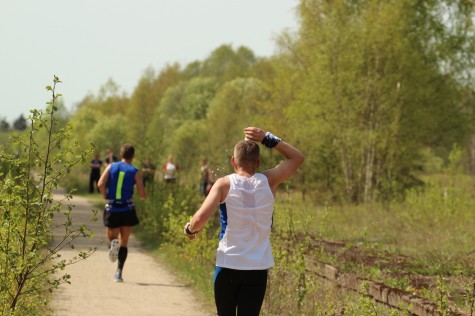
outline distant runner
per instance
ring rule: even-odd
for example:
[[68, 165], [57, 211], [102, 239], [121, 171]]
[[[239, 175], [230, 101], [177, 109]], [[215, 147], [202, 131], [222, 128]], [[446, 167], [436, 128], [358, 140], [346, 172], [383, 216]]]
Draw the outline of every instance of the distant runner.
[[115, 282], [123, 282], [122, 273], [128, 252], [127, 246], [129, 237], [132, 231], [132, 227], [139, 223], [133, 201], [134, 185], [137, 185], [137, 189], [141, 199], [146, 199], [147, 195], [144, 189], [141, 172], [131, 164], [135, 156], [135, 150], [132, 144], [126, 144], [121, 147], [120, 153], [122, 161], [109, 164], [104, 171], [98, 183], [99, 189], [104, 198], [108, 200], [104, 212], [103, 217], [107, 238], [110, 244], [109, 257], [113, 263], [118, 259], [118, 267], [114, 277]]
[[167, 162], [162, 166], [162, 168], [164, 175], [164, 179], [166, 183], [174, 183], [176, 180], [176, 173], [179, 169], [179, 165], [174, 163], [173, 160], [173, 156], [169, 154]]

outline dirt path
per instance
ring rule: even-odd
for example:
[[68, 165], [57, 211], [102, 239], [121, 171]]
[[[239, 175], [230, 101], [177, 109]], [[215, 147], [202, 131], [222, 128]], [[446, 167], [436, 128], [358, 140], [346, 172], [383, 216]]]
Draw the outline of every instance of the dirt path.
[[[129, 243], [129, 251], [123, 274], [124, 283], [115, 283], [113, 279], [117, 264], [109, 262], [107, 248], [104, 241], [105, 230], [100, 219], [95, 223], [88, 225], [95, 233], [95, 238], [87, 240], [83, 239], [76, 243], [76, 250], [65, 249], [62, 253], [62, 258], [67, 259], [77, 255], [79, 249], [86, 249], [91, 246], [98, 248], [96, 252], [86, 260], [66, 267], [66, 272], [71, 275], [71, 285], [64, 284], [53, 295], [53, 299], [50, 306], [53, 310], [53, 315], [58, 316], [83, 315], [132, 315], [136, 316], [149, 315], [183, 315], [187, 314], [200, 315], [213, 315], [203, 309], [193, 296], [191, 289], [185, 284], [177, 281], [173, 275], [142, 250], [136, 238], [132, 237]], [[76, 205], [73, 211], [74, 215], [73, 220], [74, 225], [85, 223], [91, 215], [92, 207], [85, 198], [74, 197], [72, 204]], [[55, 198], [59, 199], [63, 198], [63, 194], [56, 194]], [[57, 239], [61, 234], [57, 231], [56, 235]]]

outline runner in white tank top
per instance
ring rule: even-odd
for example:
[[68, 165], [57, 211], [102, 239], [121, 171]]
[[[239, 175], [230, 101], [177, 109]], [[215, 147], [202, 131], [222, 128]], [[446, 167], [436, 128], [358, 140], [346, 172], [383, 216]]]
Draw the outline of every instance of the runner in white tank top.
[[235, 174], [229, 175], [230, 187], [229, 192], [224, 201], [220, 206], [221, 216], [221, 230], [219, 246], [218, 245], [216, 265], [222, 267], [243, 270], [264, 270], [273, 266], [274, 264], [270, 242], [270, 235], [274, 205], [274, 196], [268, 184], [267, 177], [260, 173], [257, 173], [249, 178]]
[[[221, 220], [220, 242], [217, 251], [216, 266], [214, 286], [215, 298], [218, 315], [259, 315], [261, 306], [265, 295], [267, 280], [267, 270], [274, 265], [270, 242], [270, 235], [274, 205], [274, 198], [278, 185], [292, 176], [303, 162], [304, 158], [303, 154], [298, 150], [274, 135], [259, 128], [249, 127], [244, 129], [245, 140], [238, 142], [234, 148], [234, 154], [231, 160], [235, 173], [217, 180], [202, 205], [189, 222], [184, 226], [184, 233], [191, 239], [195, 239], [199, 231], [206, 223], [219, 205]], [[260, 163], [260, 158], [258, 141], [268, 148], [274, 148], [286, 159], [275, 168], [260, 173], [256, 173]]]

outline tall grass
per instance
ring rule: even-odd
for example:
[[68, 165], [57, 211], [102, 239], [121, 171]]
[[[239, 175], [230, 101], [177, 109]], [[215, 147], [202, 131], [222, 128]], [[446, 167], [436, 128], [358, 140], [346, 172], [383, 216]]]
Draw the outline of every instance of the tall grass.
[[[340, 206], [321, 206], [311, 205], [298, 199], [298, 195], [286, 197], [280, 200], [275, 214], [275, 227], [284, 227], [291, 217], [296, 231], [312, 234], [326, 240], [343, 241], [357, 245], [364, 245], [410, 257], [420, 264], [421, 268], [418, 272], [425, 274], [448, 274], [461, 268], [472, 274], [475, 272], [475, 229], [475, 214], [474, 179], [461, 175], [454, 177], [434, 176], [426, 180], [426, 186], [408, 191], [405, 202], [393, 204], [386, 208], [380, 205]], [[279, 206], [291, 204], [283, 208]]]

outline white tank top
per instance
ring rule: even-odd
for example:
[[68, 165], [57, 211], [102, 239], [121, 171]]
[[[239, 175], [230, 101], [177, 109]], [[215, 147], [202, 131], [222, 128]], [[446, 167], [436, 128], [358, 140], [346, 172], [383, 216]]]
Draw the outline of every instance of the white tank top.
[[274, 196], [269, 186], [268, 181], [266, 176], [260, 173], [256, 173], [252, 177], [248, 178], [235, 174], [229, 175], [230, 189], [228, 194], [220, 207], [221, 231], [217, 254], [216, 266], [240, 270], [264, 270], [274, 266], [274, 261], [270, 241], [270, 236], [274, 205]]

